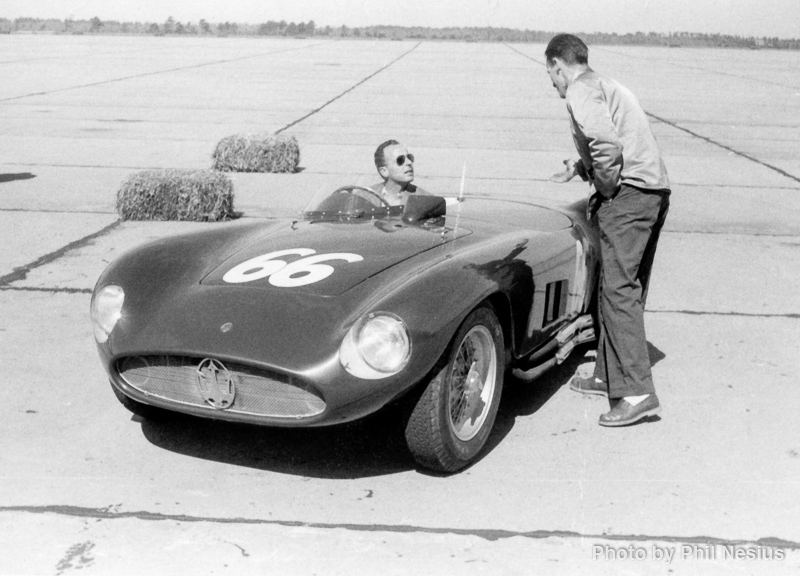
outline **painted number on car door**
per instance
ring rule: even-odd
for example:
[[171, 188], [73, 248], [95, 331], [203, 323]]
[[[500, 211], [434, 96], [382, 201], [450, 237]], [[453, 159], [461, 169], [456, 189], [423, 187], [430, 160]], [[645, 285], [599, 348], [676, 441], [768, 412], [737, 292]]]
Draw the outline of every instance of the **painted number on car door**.
[[[243, 283], [268, 278], [271, 285], [278, 287], [298, 287], [321, 281], [331, 275], [334, 271], [334, 267], [321, 262], [333, 260], [343, 260], [347, 262], [355, 262], [363, 260], [362, 256], [350, 253], [334, 253], [313, 255], [315, 250], [307, 248], [298, 248], [277, 251], [255, 257], [239, 264], [228, 271], [223, 277], [223, 281], [230, 283]], [[290, 263], [278, 258], [289, 255], [298, 255], [303, 257]]]

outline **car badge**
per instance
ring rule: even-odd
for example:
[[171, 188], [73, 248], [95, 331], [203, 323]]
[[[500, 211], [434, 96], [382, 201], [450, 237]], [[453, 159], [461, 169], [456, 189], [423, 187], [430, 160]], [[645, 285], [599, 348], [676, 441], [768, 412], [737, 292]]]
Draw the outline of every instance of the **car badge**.
[[209, 358], [205, 358], [198, 366], [196, 371], [198, 384], [199, 389], [205, 401], [214, 408], [218, 410], [224, 410], [230, 408], [233, 404], [236, 391], [232, 375], [222, 363], [216, 360]]

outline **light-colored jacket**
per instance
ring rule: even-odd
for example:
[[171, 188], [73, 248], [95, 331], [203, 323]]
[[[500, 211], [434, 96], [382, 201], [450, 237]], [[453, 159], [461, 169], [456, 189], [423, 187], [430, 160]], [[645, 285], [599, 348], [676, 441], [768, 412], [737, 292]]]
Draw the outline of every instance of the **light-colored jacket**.
[[633, 93], [617, 81], [600, 75], [590, 69], [574, 80], [567, 89], [566, 102], [571, 120], [573, 138], [584, 168], [578, 167], [578, 172], [584, 179], [593, 181], [596, 191], [606, 198], [614, 198], [622, 183], [645, 189], [668, 189], [670, 185], [666, 169], [647, 117]]

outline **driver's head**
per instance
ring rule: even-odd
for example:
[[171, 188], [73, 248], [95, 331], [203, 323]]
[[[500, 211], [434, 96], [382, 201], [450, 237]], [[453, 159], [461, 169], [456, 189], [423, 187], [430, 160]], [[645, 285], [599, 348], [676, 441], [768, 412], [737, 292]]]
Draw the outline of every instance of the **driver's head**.
[[384, 182], [392, 182], [403, 188], [413, 181], [414, 177], [414, 169], [413, 165], [414, 159], [413, 154], [410, 154], [405, 147], [395, 140], [388, 140], [380, 145], [376, 150], [374, 156], [375, 165]]

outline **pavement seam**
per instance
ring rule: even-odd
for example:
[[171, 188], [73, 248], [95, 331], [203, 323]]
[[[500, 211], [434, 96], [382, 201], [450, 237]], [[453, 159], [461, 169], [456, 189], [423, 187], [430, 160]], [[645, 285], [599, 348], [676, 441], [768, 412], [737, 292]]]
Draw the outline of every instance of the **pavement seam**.
[[556, 530], [543, 530], [521, 531], [501, 529], [481, 529], [441, 528], [396, 524], [370, 524], [310, 522], [283, 520], [268, 520], [249, 518], [234, 518], [206, 517], [138, 511], [125, 512], [113, 511], [109, 508], [92, 508], [62, 505], [45, 505], [41, 506], [12, 506], [0, 507], [0, 513], [53, 514], [72, 517], [102, 520], [132, 519], [152, 521], [203, 522], [222, 524], [240, 524], [329, 529], [341, 529], [354, 531], [404, 533], [447, 534], [459, 536], [473, 536], [489, 541], [494, 541], [516, 537], [535, 539], [558, 538], [618, 541], [655, 541], [682, 544], [697, 544], [731, 546], [761, 546], [774, 547], [792, 550], [800, 550], [800, 542], [795, 542], [775, 537], [767, 537], [756, 539], [730, 539], [707, 536], [687, 536], [620, 534], [586, 534], [572, 531]]
[[704, 315], [734, 317], [765, 318], [775, 318], [800, 319], [800, 313], [758, 313], [736, 312], [703, 311], [691, 310], [653, 310], [647, 309], [645, 313], [664, 314], [699, 315]]
[[545, 62], [537, 59], [509, 45], [504, 43], [504, 47], [505, 46], [511, 50], [524, 57], [525, 58], [544, 66]]
[[[666, 119], [645, 110], [646, 115], [656, 120], [685, 132], [694, 137], [698, 138], [758, 164], [776, 172], [799, 183], [800, 183], [800, 178], [789, 173], [779, 168], [745, 153], [728, 146], [709, 137], [704, 136], [680, 125], [675, 122]], [[545, 63], [530, 56], [506, 44], [508, 48], [526, 58], [539, 64], [544, 65]]]
[[224, 64], [244, 60], [309, 48], [332, 42], [331, 41], [313, 44], [251, 55], [196, 64], [155, 71], [109, 79], [81, 85], [65, 87], [52, 90], [32, 93], [0, 99], [0, 102], [8, 102], [36, 96], [43, 96], [61, 92], [97, 86], [134, 79], [180, 71], [206, 67], [220, 64]]
[[67, 214], [77, 214], [100, 215], [111, 215], [117, 213], [114, 211], [102, 211], [80, 210], [49, 209], [31, 208], [0, 208], [0, 212], [29, 213], [44, 213]]
[[[738, 184], [697, 184], [689, 182], [681, 182], [672, 180], [673, 188], [699, 188], [706, 190], [712, 188], [723, 189], [754, 189], [762, 191], [798, 191], [798, 186], [773, 186]], [[161, 170], [164, 166], [110, 166], [43, 163], [21, 163], [17, 162], [12, 165], [30, 167], [67, 168], [67, 169], [82, 168], [118, 170]], [[481, 181], [538, 182], [546, 183], [550, 182], [549, 177], [517, 177], [495, 176], [470, 176], [471, 180]], [[442, 175], [430, 172], [425, 178], [430, 179], [447, 179], [461, 181], [461, 175]], [[306, 168], [302, 173], [317, 175], [340, 175], [340, 173], [323, 170], [314, 170]], [[513, 149], [494, 148], [495, 151], [526, 152], [539, 152], [539, 150]], [[1, 210], [22, 210], [20, 209], [0, 209]], [[434, 150], [440, 147], [429, 147]]]
[[658, 116], [650, 112], [644, 111], [648, 116], [652, 118], [698, 138], [728, 151], [776, 172], [783, 176], [800, 183], [800, 178], [766, 162], [726, 145], [711, 138], [702, 135], [667, 119]]
[[95, 239], [110, 232], [120, 225], [122, 221], [118, 220], [96, 232], [74, 241], [50, 253], [44, 255], [32, 262], [23, 266], [15, 268], [13, 272], [0, 277], [0, 288], [4, 288], [13, 282], [17, 282], [25, 279], [28, 273], [34, 269], [50, 263], [65, 255], [69, 251], [80, 248], [85, 246]]
[[90, 288], [77, 288], [55, 287], [26, 287], [4, 286], [0, 286], [0, 291], [34, 292], [58, 293], [71, 294], [90, 294], [94, 291]]
[[381, 72], [385, 70], [415, 50], [422, 42], [417, 42], [412, 48], [380, 68], [360, 81], [325, 103], [302, 117], [279, 129], [274, 134], [278, 134], [296, 125], [319, 112], [332, 103], [366, 82]]
[[[749, 80], [759, 85], [768, 84], [790, 89], [797, 90], [799, 86], [778, 82], [772, 81], [761, 78], [754, 78], [750, 76], [723, 71], [718, 68], [708, 68], [697, 66], [688, 65], [684, 63], [679, 63], [662, 58], [653, 58], [639, 54], [627, 54], [605, 47], [597, 46], [592, 49], [630, 58], [636, 58], [679, 67], [680, 68], [696, 70], [708, 73], [741, 79]], [[687, 46], [686, 48], [692, 48]]]

